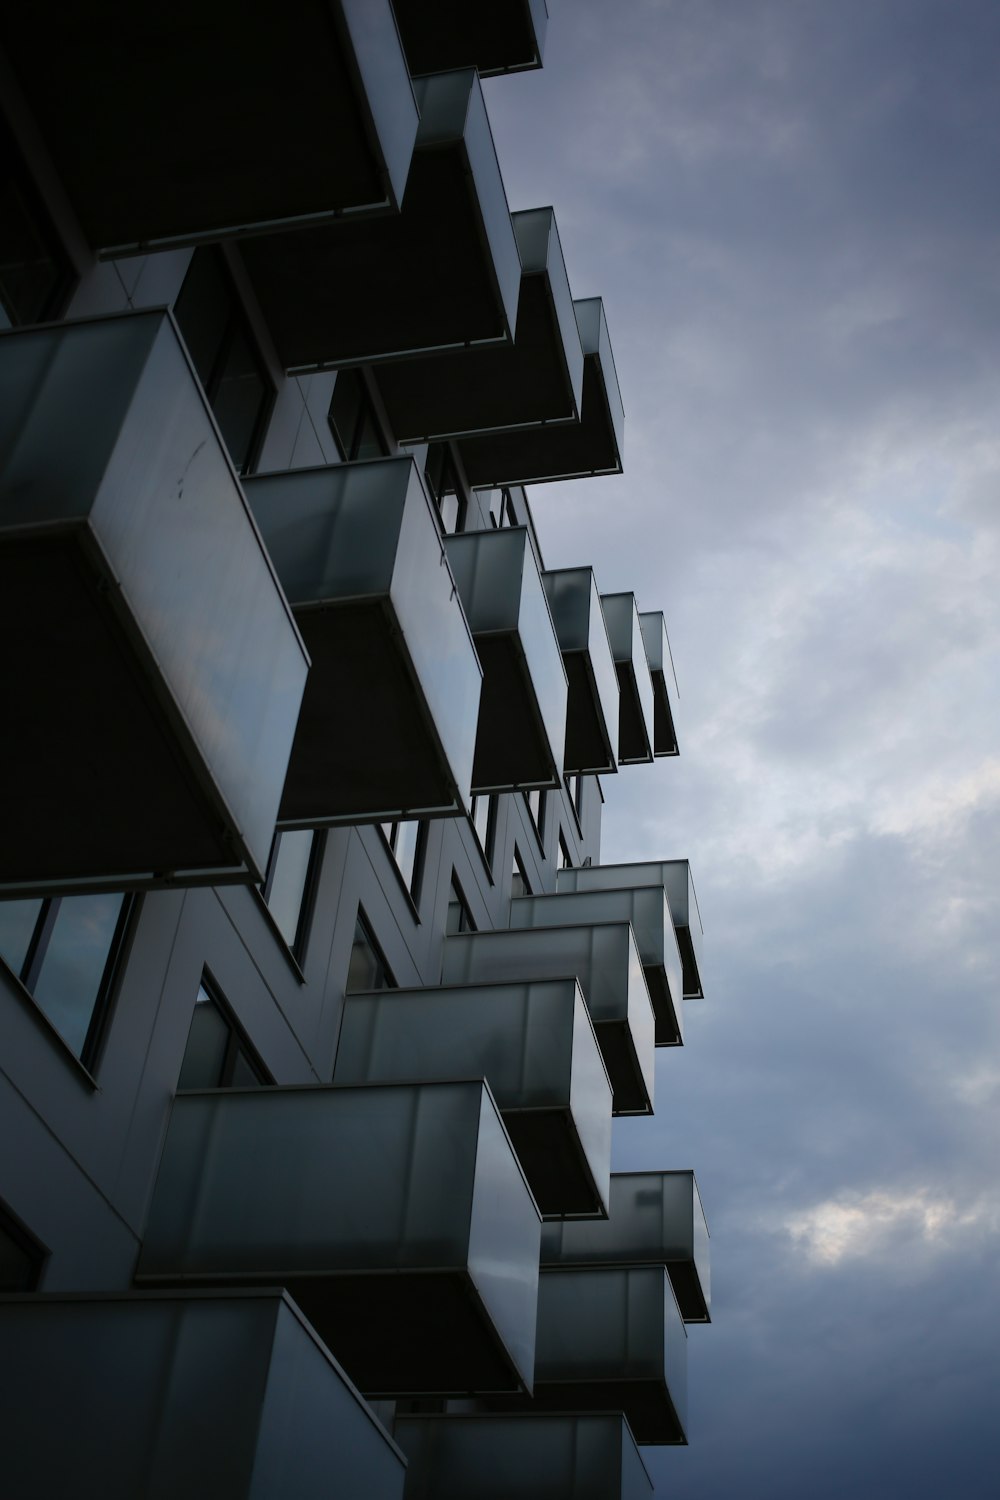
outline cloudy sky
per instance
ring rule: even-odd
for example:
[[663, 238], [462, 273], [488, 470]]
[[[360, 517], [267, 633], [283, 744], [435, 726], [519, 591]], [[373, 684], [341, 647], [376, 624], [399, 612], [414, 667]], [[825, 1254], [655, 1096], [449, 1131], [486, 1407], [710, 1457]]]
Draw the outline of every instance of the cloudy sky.
[[687, 1047], [659, 1055], [656, 1121], [623, 1123], [617, 1165], [695, 1167], [712, 1229], [715, 1324], [689, 1333], [691, 1448], [647, 1452], [664, 1500], [993, 1499], [1000, 1491], [1000, 904], [996, 895], [1000, 818], [1000, 590], [1000, 4], [986, 0], [567, 0], [554, 6], [543, 72], [489, 83], [488, 103], [512, 209], [554, 204], [575, 296], [603, 295], [627, 413], [625, 476], [536, 489], [531, 498], [549, 566], [594, 562], [602, 589], [634, 589], [641, 607], [665, 609], [681, 686], [682, 759], [627, 771], [607, 786], [605, 858], [690, 857], [705, 918], [708, 998], [687, 1005]]

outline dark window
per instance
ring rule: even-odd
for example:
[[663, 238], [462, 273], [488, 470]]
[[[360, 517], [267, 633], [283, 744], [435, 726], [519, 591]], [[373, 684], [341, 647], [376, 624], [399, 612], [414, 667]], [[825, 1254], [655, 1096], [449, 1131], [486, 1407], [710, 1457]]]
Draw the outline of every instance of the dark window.
[[490, 495], [490, 501], [489, 512], [492, 525], [496, 530], [505, 527], [516, 527], [518, 523], [513, 502], [507, 488], [494, 489]]
[[364, 460], [388, 456], [389, 447], [376, 416], [372, 400], [361, 373], [353, 368], [337, 372], [328, 418], [329, 424], [342, 461]]
[[394, 979], [376, 942], [363, 913], [359, 907], [349, 966], [346, 987], [348, 993], [366, 990], [377, 990], [396, 987]]
[[564, 836], [562, 829], [560, 829], [558, 840], [559, 869], [569, 869], [573, 868], [573, 860]]
[[447, 935], [476, 931], [476, 926], [461, 888], [453, 871], [447, 911], [446, 930]]
[[0, 1293], [11, 1293], [32, 1291], [36, 1288], [46, 1253], [15, 1218], [0, 1204]]
[[482, 850], [488, 864], [492, 862], [495, 840], [497, 813], [497, 799], [495, 795], [473, 797], [470, 808], [470, 816]]
[[411, 896], [416, 900], [422, 869], [425, 834], [425, 822], [418, 820], [407, 820], [382, 823], [380, 828], [393, 856], [396, 866], [404, 885]]
[[196, 251], [176, 303], [175, 316], [235, 467], [241, 474], [249, 471], [255, 458], [274, 392], [221, 252], [216, 247], [204, 247]]
[[273, 842], [266, 875], [261, 891], [272, 917], [288, 947], [297, 958], [301, 958], [306, 942], [315, 874], [318, 867], [321, 838], [317, 829], [279, 831]]
[[425, 471], [425, 476], [439, 515], [443, 533], [450, 534], [463, 531], [466, 525], [467, 513], [467, 501], [458, 478], [449, 444], [435, 443], [429, 446]]
[[34, 998], [37, 1005], [86, 1067], [95, 1060], [134, 898], [121, 893], [96, 893], [70, 897], [57, 897], [0, 903], [0, 955]]
[[546, 804], [546, 796], [544, 790], [535, 790], [524, 793], [525, 802], [540, 844], [544, 841], [544, 824]]
[[178, 1083], [178, 1089], [254, 1087], [271, 1081], [263, 1065], [237, 1027], [226, 1006], [203, 980], [199, 987]]
[[565, 777], [565, 788], [576, 818], [578, 825], [582, 827], [583, 778], [579, 773]]
[[512, 881], [511, 892], [512, 898], [532, 894], [531, 888], [519, 850], [515, 844], [512, 867]]
[[57, 236], [24, 168], [12, 136], [0, 119], [0, 328], [34, 323], [59, 314], [72, 281], [71, 269]]

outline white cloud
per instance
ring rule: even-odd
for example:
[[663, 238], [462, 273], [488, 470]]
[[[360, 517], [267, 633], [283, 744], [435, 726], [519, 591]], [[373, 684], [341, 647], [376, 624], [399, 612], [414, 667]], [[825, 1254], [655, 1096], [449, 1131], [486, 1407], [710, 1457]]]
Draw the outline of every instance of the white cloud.
[[951, 1197], [924, 1188], [908, 1191], [881, 1189], [864, 1194], [843, 1194], [786, 1218], [783, 1228], [814, 1268], [833, 1268], [848, 1260], [887, 1260], [902, 1263], [946, 1253], [973, 1231], [996, 1233], [1000, 1224], [1000, 1202], [995, 1195], [985, 1195], [963, 1204]]

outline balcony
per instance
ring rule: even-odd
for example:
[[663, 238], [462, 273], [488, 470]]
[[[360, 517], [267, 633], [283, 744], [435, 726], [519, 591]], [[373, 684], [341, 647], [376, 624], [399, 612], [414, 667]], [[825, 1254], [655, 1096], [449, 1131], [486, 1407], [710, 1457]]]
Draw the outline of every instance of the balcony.
[[617, 771], [619, 692], [617, 674], [594, 575], [590, 567], [545, 571], [542, 577], [568, 680], [568, 706], [564, 763], [566, 773], [605, 774]]
[[570, 290], [553, 211], [547, 208], [513, 214], [512, 221], [520, 259], [521, 274], [513, 342], [383, 365], [375, 373], [381, 396], [396, 440], [407, 443], [556, 422], [578, 422], [582, 397], [584, 359]]
[[652, 1500], [653, 1486], [624, 1416], [617, 1413], [582, 1415], [529, 1413], [516, 1416], [457, 1414], [395, 1417], [394, 1436], [407, 1458], [405, 1500]]
[[567, 709], [567, 681], [542, 583], [525, 527], [451, 535], [443, 543], [483, 670], [482, 694], [476, 738], [471, 790], [477, 794], [537, 787], [548, 788], [560, 785]]
[[654, 693], [639, 616], [633, 593], [603, 594], [601, 600], [620, 688], [620, 708], [618, 742], [620, 764], [650, 763], [654, 756]]
[[654, 756], [676, 756], [679, 752], [675, 721], [674, 703], [678, 692], [672, 657], [663, 614], [659, 612], [646, 612], [638, 615], [654, 694]]
[[361, 1389], [370, 1397], [531, 1389], [540, 1219], [489, 1091], [480, 1081], [380, 1088], [293, 1088], [184, 1094], [175, 1098], [136, 1275], [140, 1285], [282, 1284]]
[[655, 1015], [655, 1045], [672, 1046], [683, 1044], [682, 1005], [682, 964], [665, 894], [658, 886], [639, 886], [612, 890], [564, 892], [518, 897], [511, 901], [509, 925], [513, 929], [541, 929], [624, 921], [631, 924]]
[[585, 1224], [550, 1223], [543, 1229], [541, 1259], [542, 1266], [663, 1266], [667, 1269], [682, 1319], [686, 1322], [710, 1322], [710, 1273], [709, 1234], [694, 1172], [688, 1171], [615, 1173], [611, 1178], [610, 1208], [607, 1220]]
[[580, 988], [572, 979], [352, 994], [346, 997], [334, 1075], [336, 1084], [372, 1084], [486, 1078], [542, 1217], [605, 1215], [610, 1171], [612, 1090]]
[[496, 0], [488, 6], [461, 0], [394, 0], [394, 7], [410, 71], [413, 75], [475, 66], [482, 77], [540, 67], [548, 17], [546, 0]]
[[0, 631], [5, 702], [19, 729], [2, 741], [0, 890], [5, 895], [95, 887], [257, 880], [265, 867], [309, 662], [301, 638], [169, 314], [156, 312], [0, 335]]
[[132, 6], [125, 26], [121, 6], [111, 0], [61, 6], [57, 29], [44, 6], [12, 6], [5, 13], [0, 40], [91, 248], [108, 253], [123, 253], [372, 209], [395, 210], [403, 197], [419, 116], [389, 0], [290, 0], [268, 17], [268, 25], [233, 25], [232, 9], [218, 0], [182, 0], [168, 7]]
[[614, 1114], [652, 1114], [654, 1073], [654, 1015], [633, 934], [626, 922], [590, 926], [458, 934], [445, 939], [441, 980], [446, 984], [472, 984], [576, 977], [583, 992], [612, 1088]]
[[284, 827], [453, 814], [468, 806], [482, 674], [429, 499], [412, 459], [408, 457], [262, 476], [246, 481], [247, 495], [313, 661], [296, 733], [279, 814]]
[[300, 1500], [323, 1500], [330, 1492], [330, 1469], [336, 1470], [339, 1492], [379, 1500], [403, 1500], [405, 1459], [288, 1296], [276, 1289], [220, 1293], [25, 1296], [0, 1300], [0, 1326], [6, 1367], [17, 1372], [4, 1395], [4, 1485], [9, 1496], [101, 1495], [102, 1500], [128, 1500], [151, 1495], [212, 1496], [212, 1500], [286, 1500], [292, 1473]]
[[245, 240], [240, 249], [283, 365], [299, 370], [382, 360], [485, 343], [507, 343], [514, 332], [521, 265], [479, 82], [474, 70], [422, 78], [413, 84], [420, 110], [420, 123], [400, 214], [346, 221]]
[[561, 480], [621, 472], [624, 437], [624, 414], [602, 302], [598, 297], [573, 302], [584, 359], [583, 391], [580, 422], [463, 438], [458, 446], [469, 482], [474, 488]]
[[[623, 1412], [638, 1444], [686, 1445], [686, 1332], [667, 1275], [661, 1267], [643, 1268], [586, 1268], [543, 1271], [539, 1278], [535, 1373], [532, 1411]], [[515, 1410], [528, 1405], [523, 1398], [489, 1400], [491, 1408]]]
[[664, 888], [676, 934], [683, 967], [683, 992], [685, 998], [700, 998], [704, 994], [700, 969], [701, 965], [702, 925], [693, 881], [688, 860], [665, 861], [594, 866], [560, 871], [557, 876], [557, 891], [599, 891], [651, 885]]

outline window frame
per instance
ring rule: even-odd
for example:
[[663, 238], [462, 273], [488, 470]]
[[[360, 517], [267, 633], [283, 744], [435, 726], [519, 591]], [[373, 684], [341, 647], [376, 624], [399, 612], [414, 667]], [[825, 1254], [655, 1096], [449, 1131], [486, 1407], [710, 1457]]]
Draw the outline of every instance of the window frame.
[[[286, 952], [291, 958], [302, 982], [305, 982], [302, 970], [308, 945], [315, 904], [318, 881], [326, 840], [326, 831], [323, 827], [304, 830], [294, 829], [279, 829], [275, 832], [268, 858], [264, 881], [252, 887], [267, 911], [268, 920], [280, 939]], [[289, 943], [271, 908], [269, 899], [277, 869], [281, 839], [289, 833], [309, 832], [313, 835], [300, 902], [294, 942]]]
[[[240, 1054], [254, 1076], [258, 1087], [274, 1086], [274, 1080], [220, 988], [208, 970], [204, 968], [198, 987], [175, 1089], [175, 1093], [201, 1091], [207, 1089], [223, 1090], [247, 1086], [233, 1083], [232, 1079]], [[203, 1083], [182, 1085], [181, 1080], [196, 1016], [203, 992], [226, 1026], [228, 1034], [218, 1081], [212, 1084]]]

